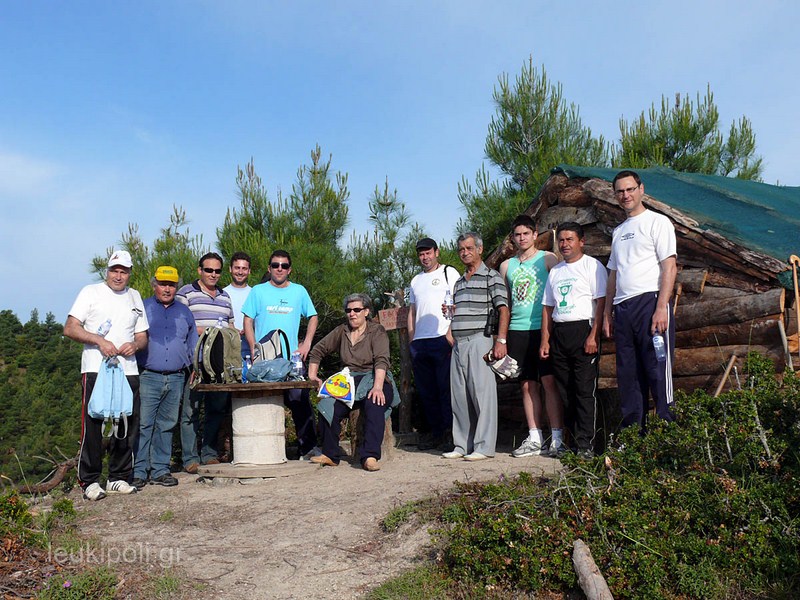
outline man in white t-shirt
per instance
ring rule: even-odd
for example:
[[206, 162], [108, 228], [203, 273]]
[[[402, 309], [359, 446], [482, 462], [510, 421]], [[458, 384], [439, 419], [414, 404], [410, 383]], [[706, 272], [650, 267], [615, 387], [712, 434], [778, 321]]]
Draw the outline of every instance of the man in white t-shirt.
[[[139, 374], [135, 353], [147, 346], [147, 331], [149, 327], [140, 292], [128, 287], [132, 265], [130, 253], [116, 250], [108, 260], [105, 282], [84, 286], [70, 310], [63, 332], [64, 335], [84, 345], [81, 361], [82, 385], [82, 426], [78, 473], [78, 479], [85, 497], [90, 500], [101, 500], [108, 493], [128, 494], [136, 492], [136, 488], [129, 484], [133, 467], [133, 450], [139, 426]], [[99, 484], [103, 466], [103, 420], [89, 417], [87, 409], [98, 374], [104, 359], [116, 358], [123, 369], [133, 394], [133, 411], [127, 421], [127, 430], [122, 438], [112, 436], [109, 441], [108, 481], [105, 489]]]
[[452, 298], [454, 285], [460, 274], [453, 266], [439, 264], [439, 250], [436, 241], [430, 238], [422, 238], [415, 247], [423, 270], [411, 280], [407, 327], [411, 342], [410, 349], [416, 388], [428, 429], [428, 435], [419, 441], [418, 448], [423, 451], [451, 445], [452, 413], [450, 393], [450, 369], [451, 351], [453, 342], [449, 332], [450, 321], [442, 315], [442, 305], [445, 301], [445, 295], [448, 290]]
[[598, 374], [600, 338], [605, 302], [607, 275], [605, 267], [596, 259], [584, 254], [584, 229], [579, 223], [567, 222], [558, 226], [556, 233], [559, 250], [564, 259], [550, 270], [544, 291], [540, 353], [542, 359], [550, 359], [561, 397], [565, 401], [567, 425], [571, 432], [578, 453], [587, 458], [593, 456], [595, 431], [596, 403], [595, 391]]
[[[637, 424], [645, 431], [648, 403], [648, 393], [652, 394], [658, 416], [670, 422], [673, 418], [670, 409], [673, 400], [672, 369], [675, 329], [670, 300], [676, 277], [676, 239], [674, 226], [666, 216], [646, 209], [643, 203], [644, 186], [638, 174], [628, 170], [617, 173], [613, 181], [614, 193], [627, 218], [613, 232], [603, 329], [605, 335], [615, 339], [617, 375], [623, 426]], [[663, 336], [667, 352], [666, 360], [657, 361], [652, 339], [656, 331]]]
[[242, 309], [252, 288], [248, 283], [249, 276], [251, 271], [251, 259], [249, 255], [244, 252], [235, 252], [230, 259], [230, 263], [229, 270], [231, 274], [231, 283], [223, 289], [230, 296], [234, 315], [234, 324], [240, 335], [242, 340], [242, 359], [251, 353], [244, 332], [243, 319], [244, 317]]

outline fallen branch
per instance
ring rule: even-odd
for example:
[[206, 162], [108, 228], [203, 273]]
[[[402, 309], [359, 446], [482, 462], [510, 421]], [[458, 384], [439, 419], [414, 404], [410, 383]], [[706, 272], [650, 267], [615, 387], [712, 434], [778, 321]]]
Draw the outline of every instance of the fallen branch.
[[606, 582], [599, 569], [594, 561], [589, 548], [581, 539], [575, 539], [573, 546], [573, 563], [578, 579], [579, 585], [586, 596], [588, 600], [613, 600], [613, 596]]
[[613, 466], [610, 457], [606, 456], [604, 460], [604, 466], [607, 472], [609, 484], [606, 490], [606, 494], [609, 494], [614, 483], [616, 478], [616, 471]]
[[60, 463], [54, 470], [52, 478], [37, 484], [25, 484], [17, 488], [17, 492], [25, 494], [44, 494], [56, 488], [63, 480], [67, 472], [71, 469], [76, 467], [79, 459], [76, 457]]

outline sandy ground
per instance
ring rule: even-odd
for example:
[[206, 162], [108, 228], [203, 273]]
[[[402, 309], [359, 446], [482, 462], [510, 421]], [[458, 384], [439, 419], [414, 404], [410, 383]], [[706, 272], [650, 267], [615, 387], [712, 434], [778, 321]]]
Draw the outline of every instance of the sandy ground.
[[499, 448], [496, 458], [475, 463], [442, 459], [438, 453], [417, 451], [412, 447], [394, 449], [379, 473], [369, 473], [344, 461], [336, 469], [291, 461], [286, 466], [287, 476], [258, 480], [205, 479], [183, 473], [176, 474], [181, 484], [174, 488], [151, 486], [131, 496], [111, 496], [95, 504], [76, 498], [76, 508], [84, 515], [79, 528], [80, 534], [95, 539], [96, 561], [140, 563], [142, 567], [175, 566], [187, 584], [200, 583], [189, 595], [194, 598], [268, 598], [272, 599], [357, 598], [383, 582], [417, 565], [430, 542], [426, 527], [406, 527], [395, 533], [383, 533], [379, 521], [394, 507], [449, 489], [455, 481], [490, 481], [525, 470], [538, 474], [555, 470], [560, 464], [553, 459], [538, 457], [513, 459], [510, 446]]

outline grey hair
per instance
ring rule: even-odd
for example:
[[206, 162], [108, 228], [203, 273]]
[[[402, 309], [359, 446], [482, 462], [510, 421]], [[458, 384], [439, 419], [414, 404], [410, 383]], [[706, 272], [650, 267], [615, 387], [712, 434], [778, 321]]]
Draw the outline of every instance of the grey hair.
[[[154, 275], [150, 280], [151, 288], [154, 289], [157, 282], [157, 280]], [[179, 289], [183, 284], [182, 277], [179, 276], [179, 280], [175, 283], [176, 289]]]
[[457, 239], [457, 244], [461, 242], [466, 241], [466, 239], [471, 238], [474, 240], [476, 247], [483, 248], [483, 241], [481, 237], [477, 232], [468, 231], [460, 234]]
[[368, 313], [372, 311], [372, 301], [370, 297], [366, 294], [362, 293], [353, 293], [345, 297], [343, 303], [343, 310], [347, 308], [348, 304], [355, 302], [361, 302], [362, 306], [368, 309]]

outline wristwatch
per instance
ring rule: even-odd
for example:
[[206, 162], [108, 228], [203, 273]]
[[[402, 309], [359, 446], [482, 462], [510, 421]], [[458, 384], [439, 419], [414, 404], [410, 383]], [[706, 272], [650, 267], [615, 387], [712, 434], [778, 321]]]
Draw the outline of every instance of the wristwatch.
[[508, 341], [504, 338], [496, 338], [496, 342], [500, 343], [505, 345], [507, 342]]

